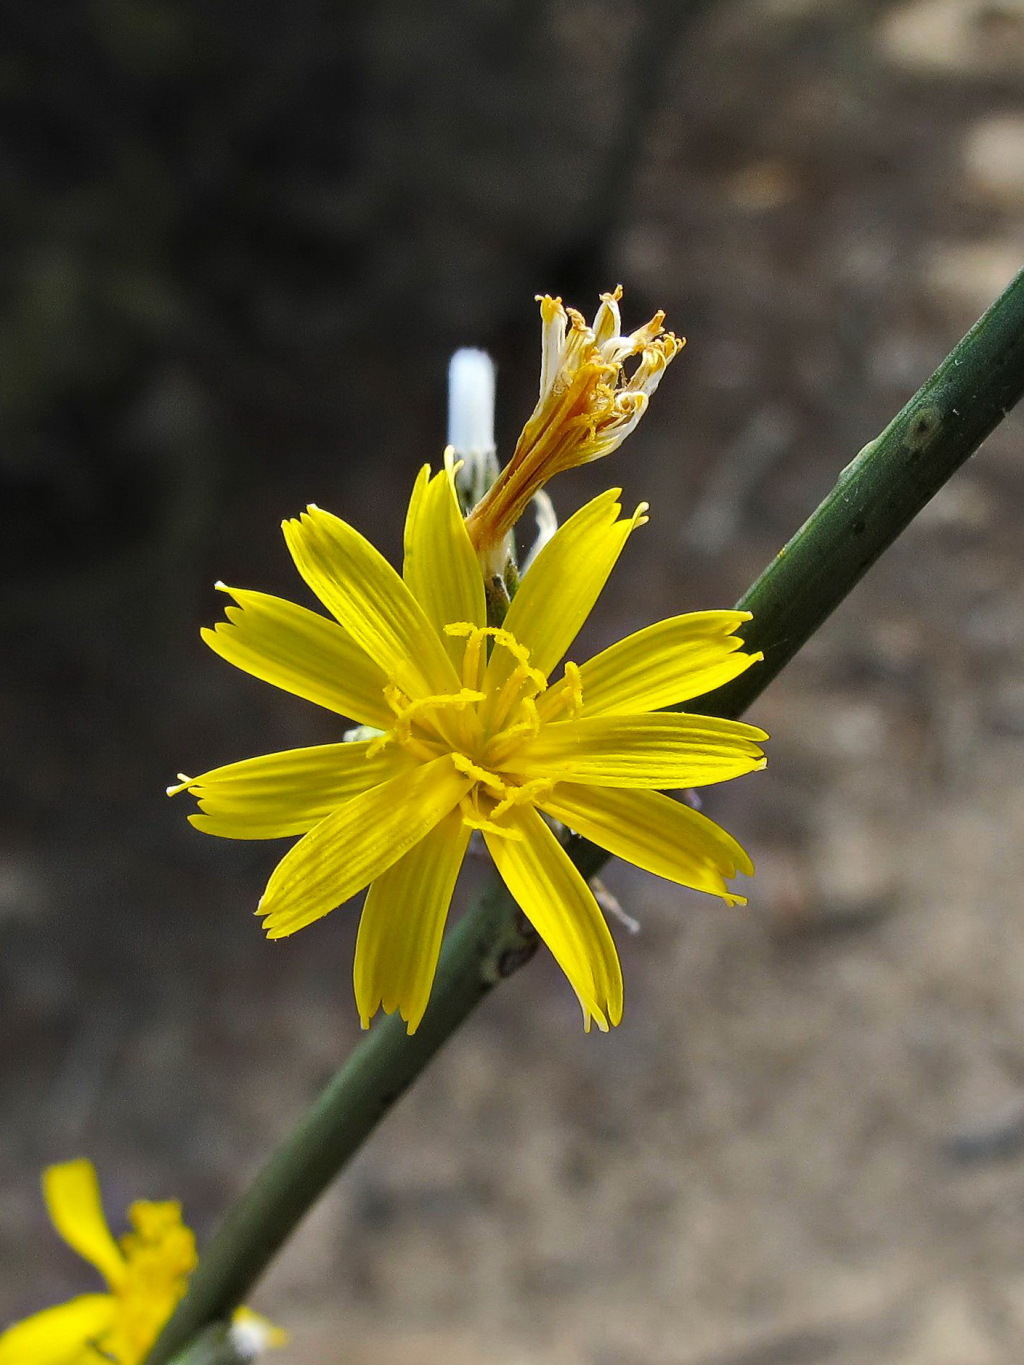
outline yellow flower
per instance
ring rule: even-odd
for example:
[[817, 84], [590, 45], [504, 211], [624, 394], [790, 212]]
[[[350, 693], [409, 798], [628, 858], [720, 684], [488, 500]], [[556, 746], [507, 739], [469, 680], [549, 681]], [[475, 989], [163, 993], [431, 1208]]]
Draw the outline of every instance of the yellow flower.
[[[47, 1168], [43, 1174], [43, 1192], [51, 1220], [66, 1243], [100, 1272], [110, 1292], [83, 1295], [30, 1317], [0, 1334], [0, 1365], [140, 1365], [182, 1295], [197, 1261], [194, 1234], [183, 1222], [179, 1202], [134, 1202], [127, 1211], [132, 1230], [116, 1241], [105, 1220], [95, 1168], [88, 1160], [80, 1159]], [[286, 1335], [260, 1316], [240, 1308], [233, 1323], [248, 1345], [282, 1345]]]
[[[498, 562], [507, 534], [540, 488], [555, 474], [598, 459], [614, 451], [638, 423], [668, 364], [686, 343], [663, 329], [664, 313], [659, 311], [648, 323], [631, 334], [622, 335], [619, 308], [622, 290], [620, 285], [611, 293], [604, 293], [592, 327], [576, 309], [565, 309], [560, 298], [539, 295], [542, 321], [542, 357], [539, 401], [522, 431], [510, 461], [467, 519], [470, 538], [490, 571], [499, 573], [504, 565]], [[640, 357], [630, 374], [625, 374], [625, 361]]]
[[404, 580], [357, 530], [316, 506], [283, 528], [295, 566], [337, 622], [278, 598], [232, 588], [227, 621], [202, 634], [223, 658], [262, 679], [382, 732], [374, 737], [251, 758], [182, 781], [171, 793], [187, 789], [200, 799], [194, 826], [231, 839], [303, 835], [275, 869], [258, 909], [270, 938], [286, 937], [370, 886], [357, 936], [354, 973], [357, 1007], [365, 1027], [378, 1009], [400, 1012], [412, 1033], [425, 1011], [453, 888], [471, 833], [479, 829], [509, 890], [551, 950], [580, 998], [585, 1021], [603, 1029], [621, 1019], [622, 980], [615, 948], [599, 906], [541, 812], [649, 871], [736, 902], [723, 878], [753, 870], [744, 851], [708, 818], [656, 791], [722, 781], [762, 767], [762, 731], [738, 722], [657, 710], [722, 685], [754, 662], [733, 632], [748, 615], [730, 610], [674, 617], [632, 635], [549, 684], [549, 677], [580, 631], [642, 510], [622, 520], [616, 489], [595, 498], [560, 528], [526, 572], [501, 629], [487, 627], [482, 575], [455, 496], [451, 469], [432, 477], [425, 467], [413, 490], [406, 526]]

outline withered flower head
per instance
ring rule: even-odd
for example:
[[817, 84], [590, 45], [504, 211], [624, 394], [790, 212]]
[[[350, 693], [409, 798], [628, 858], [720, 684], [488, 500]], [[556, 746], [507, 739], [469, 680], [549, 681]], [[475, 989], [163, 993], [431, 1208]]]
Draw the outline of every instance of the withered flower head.
[[[683, 347], [684, 340], [663, 329], [664, 313], [660, 310], [645, 325], [628, 335], [622, 335], [619, 305], [623, 289], [604, 294], [592, 325], [575, 309], [564, 307], [561, 299], [538, 295], [542, 321], [542, 355], [539, 399], [517, 442], [512, 458], [466, 520], [470, 537], [479, 554], [486, 559], [499, 547], [538, 490], [556, 473], [593, 461], [614, 451], [637, 425], [668, 364]], [[626, 363], [637, 356], [636, 364], [627, 372]]]

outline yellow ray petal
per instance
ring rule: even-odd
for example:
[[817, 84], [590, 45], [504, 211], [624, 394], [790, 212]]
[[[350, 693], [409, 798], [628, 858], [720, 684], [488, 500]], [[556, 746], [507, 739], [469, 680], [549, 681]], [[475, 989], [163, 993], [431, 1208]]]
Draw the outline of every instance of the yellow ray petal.
[[485, 831], [484, 837], [496, 865], [511, 894], [542, 937], [578, 995], [588, 1029], [592, 1018], [603, 1031], [621, 1021], [623, 998], [621, 969], [610, 931], [590, 889], [537, 811], [529, 807], [518, 807], [508, 811], [502, 820], [524, 836], [520, 839], [508, 839]]
[[0, 1365], [91, 1365], [105, 1358], [89, 1345], [103, 1336], [110, 1328], [115, 1310], [115, 1299], [110, 1295], [91, 1294], [80, 1296], [60, 1305], [43, 1311], [15, 1324], [0, 1336]]
[[465, 622], [481, 627], [487, 621], [483, 577], [456, 498], [452, 475], [445, 469], [430, 479], [428, 466], [423, 468], [417, 480], [409, 506], [405, 530], [404, 580], [441, 638], [456, 668], [461, 668], [464, 641], [444, 635], [444, 627], [450, 623]]
[[449, 905], [471, 832], [456, 809], [371, 885], [360, 921], [355, 952], [354, 977], [357, 1006], [364, 1029], [380, 1006], [388, 1014], [398, 1009], [411, 1035], [419, 1025], [429, 999]]
[[630, 716], [602, 716], [550, 723], [499, 768], [503, 771], [513, 771], [527, 778], [545, 778], [600, 786], [646, 788], [675, 788], [697, 786], [729, 779], [764, 767], [765, 761], [757, 742], [767, 738], [765, 732], [740, 722], [668, 711]]
[[[589, 502], [557, 530], [526, 573], [509, 609], [503, 626], [530, 651], [530, 665], [548, 675], [574, 640], [593, 607], [631, 531], [642, 521], [642, 516], [620, 520], [619, 490], [612, 489]], [[488, 686], [499, 686], [510, 669], [508, 653], [495, 649], [486, 675]]]
[[458, 692], [460, 681], [439, 637], [405, 583], [382, 555], [354, 527], [312, 505], [299, 519], [285, 522], [283, 528], [288, 547], [302, 577], [353, 639], [402, 690], [412, 697]]
[[382, 694], [388, 677], [337, 623], [290, 602], [263, 593], [220, 587], [234, 598], [238, 605], [226, 607], [227, 620], [201, 632], [203, 640], [225, 660], [260, 679], [363, 724], [385, 729], [394, 720]]
[[201, 813], [188, 817], [196, 828], [221, 837], [244, 839], [269, 839], [306, 833], [346, 801], [412, 767], [416, 761], [403, 749], [391, 745], [371, 754], [371, 742], [352, 742], [302, 748], [255, 757], [214, 769], [169, 789], [171, 795], [186, 790], [197, 797]]
[[744, 850], [729, 834], [704, 815], [657, 791], [588, 787], [560, 782], [553, 793], [540, 801], [543, 809], [565, 825], [616, 855], [649, 872], [682, 885], [723, 897], [730, 903], [743, 903], [743, 898], [730, 893], [723, 880], [739, 871], [752, 876], [753, 866]]
[[[742, 653], [743, 641], [733, 633], [740, 624], [750, 619], [750, 613], [734, 611], [711, 611], [682, 615], [664, 620], [626, 637], [581, 665], [582, 705], [580, 716], [651, 711], [676, 704], [710, 691], [742, 673], [762, 655]], [[564, 710], [569, 700], [569, 688], [562, 678], [537, 700], [541, 719], [552, 719]]]
[[265, 917], [264, 926], [269, 938], [285, 937], [333, 910], [376, 878], [430, 832], [438, 822], [454, 808], [472, 785], [472, 779], [457, 771], [447, 755], [398, 776], [352, 799], [315, 827], [292, 848], [273, 872], [257, 912]]
[[43, 1195], [53, 1225], [67, 1244], [101, 1273], [113, 1290], [123, 1282], [125, 1262], [121, 1251], [110, 1231], [103, 1210], [98, 1180], [93, 1164], [84, 1158], [47, 1167], [42, 1176]]

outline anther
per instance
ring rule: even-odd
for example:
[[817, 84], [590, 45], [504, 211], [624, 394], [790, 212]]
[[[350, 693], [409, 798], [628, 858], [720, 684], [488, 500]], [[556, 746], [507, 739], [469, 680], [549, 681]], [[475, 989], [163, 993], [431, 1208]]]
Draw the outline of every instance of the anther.
[[491, 813], [491, 820], [497, 820], [512, 807], [534, 802], [541, 799], [553, 789], [555, 783], [549, 779], [534, 779], [510, 790], [508, 795], [494, 807]]
[[490, 833], [514, 841], [522, 841], [523, 837], [522, 831], [497, 824], [493, 820], [483, 817], [473, 803], [471, 798], [467, 796], [460, 803], [460, 808], [464, 824], [467, 828], [485, 833]]
[[[494, 709], [494, 715], [505, 718], [517, 703], [521, 704], [547, 689], [547, 680], [541, 672], [523, 663], [519, 663], [504, 683], [498, 695]], [[520, 696], [526, 686], [532, 686], [532, 692], [527, 696]]]
[[453, 752], [450, 757], [456, 769], [503, 798], [507, 795], [509, 789], [507, 784], [502, 777], [474, 763], [466, 756], [457, 752]]
[[570, 717], [575, 717], [581, 709], [583, 704], [583, 688], [580, 668], [573, 661], [567, 661], [564, 666], [564, 673], [566, 685], [568, 692], [568, 712]]
[[444, 632], [451, 637], [466, 639], [462, 665], [462, 681], [465, 688], [469, 688], [478, 680], [482, 645], [487, 636], [487, 628], [477, 627], [467, 622], [457, 622], [444, 626]]
[[370, 741], [365, 754], [365, 759], [370, 759], [376, 757], [395, 737], [394, 733], [390, 731], [385, 731]]
[[385, 700], [396, 717], [402, 717], [409, 703], [409, 698], [395, 685], [390, 683], [384, 686], [383, 692]]
[[[520, 713], [523, 718], [500, 732], [492, 742], [491, 748], [498, 751], [503, 759], [520, 743], [536, 736], [540, 729], [540, 718], [536, 703], [532, 697], [524, 697], [520, 703]], [[490, 756], [493, 762], [493, 752]]]

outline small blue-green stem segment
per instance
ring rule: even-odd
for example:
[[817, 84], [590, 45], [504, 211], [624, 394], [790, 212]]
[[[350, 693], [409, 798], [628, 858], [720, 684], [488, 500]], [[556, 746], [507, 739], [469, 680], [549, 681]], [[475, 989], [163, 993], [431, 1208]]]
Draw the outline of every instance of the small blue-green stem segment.
[[[744, 711], [838, 605], [882, 553], [1024, 394], [1024, 275], [1022, 271], [885, 430], [843, 470], [833, 490], [737, 604], [754, 615], [743, 631], [749, 648], [763, 650], [766, 659], [732, 683], [686, 708], [734, 718]], [[382, 1020], [370, 1032], [232, 1208], [194, 1273], [188, 1290], [145, 1363], [167, 1365], [203, 1327], [227, 1316], [243, 1299], [294, 1228], [437, 1051], [492, 988], [533, 956], [537, 939], [501, 886], [494, 882], [446, 939], [428, 1010], [417, 1032], [410, 1038], [396, 1015]], [[583, 874], [592, 876], [608, 858], [602, 850], [576, 837], [569, 847]]]

